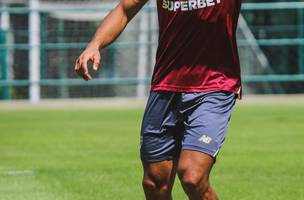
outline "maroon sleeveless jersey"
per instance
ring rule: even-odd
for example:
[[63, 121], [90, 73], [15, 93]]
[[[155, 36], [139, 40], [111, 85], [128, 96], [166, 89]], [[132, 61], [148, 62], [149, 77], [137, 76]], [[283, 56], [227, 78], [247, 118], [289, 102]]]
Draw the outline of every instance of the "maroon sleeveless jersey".
[[240, 66], [236, 41], [236, 33], [237, 23], [241, 5], [241, 0], [157, 0], [159, 23], [159, 44], [156, 57], [156, 63], [152, 79], [152, 91], [157, 91], [162, 90], [180, 92], [197, 92], [220, 91], [227, 91], [237, 93], [241, 89]]

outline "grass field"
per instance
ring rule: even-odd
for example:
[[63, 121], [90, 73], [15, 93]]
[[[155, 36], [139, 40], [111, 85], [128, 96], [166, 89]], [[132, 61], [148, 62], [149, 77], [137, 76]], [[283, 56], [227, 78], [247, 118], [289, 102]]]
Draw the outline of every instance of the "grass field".
[[[61, 110], [25, 111], [0, 111], [0, 200], [139, 200], [144, 198], [141, 188], [141, 177], [142, 171], [139, 156], [139, 129], [143, 110], [138, 109], [106, 110], [97, 110], [65, 111]], [[304, 104], [291, 106], [285, 105], [243, 105], [236, 108], [234, 113], [226, 142], [220, 154], [212, 175], [212, 182], [219, 195], [221, 200], [304, 200]], [[176, 181], [174, 192], [175, 200], [186, 200], [178, 181]]]

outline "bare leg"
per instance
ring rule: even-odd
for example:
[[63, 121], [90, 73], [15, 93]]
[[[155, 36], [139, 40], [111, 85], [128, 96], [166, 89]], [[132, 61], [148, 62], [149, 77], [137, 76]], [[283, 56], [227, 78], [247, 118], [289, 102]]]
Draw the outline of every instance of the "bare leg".
[[145, 194], [147, 200], [172, 200], [171, 192], [174, 181], [176, 174], [176, 166], [175, 162], [171, 161], [161, 161], [163, 162], [151, 163], [143, 163], [144, 171], [143, 183], [143, 187]]
[[209, 180], [209, 175], [211, 170], [214, 163], [214, 158], [206, 154], [200, 152], [189, 150], [183, 150], [180, 156], [180, 158], [177, 171], [182, 184], [184, 190], [188, 196], [190, 200], [219, 200], [216, 194], [211, 187]]

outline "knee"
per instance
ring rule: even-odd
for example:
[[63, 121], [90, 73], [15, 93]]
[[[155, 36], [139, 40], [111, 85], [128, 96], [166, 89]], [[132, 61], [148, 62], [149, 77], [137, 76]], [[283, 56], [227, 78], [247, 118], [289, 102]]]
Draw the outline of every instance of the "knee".
[[152, 180], [145, 178], [144, 177], [142, 184], [144, 190], [147, 191], [152, 191], [156, 190], [156, 185]]
[[162, 180], [155, 180], [148, 178], [144, 178], [142, 184], [144, 191], [149, 194], [170, 194], [170, 189], [169, 184]]
[[190, 169], [181, 169], [183, 170], [179, 170], [178, 173], [180, 180], [185, 190], [189, 191], [187, 192], [192, 192], [199, 191], [204, 193], [208, 190], [209, 186], [208, 175], [202, 174], [200, 172]]

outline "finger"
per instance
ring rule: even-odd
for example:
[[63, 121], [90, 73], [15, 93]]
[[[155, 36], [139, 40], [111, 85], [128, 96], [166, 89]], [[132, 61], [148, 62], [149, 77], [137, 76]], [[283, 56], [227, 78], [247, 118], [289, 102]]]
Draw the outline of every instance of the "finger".
[[93, 68], [96, 72], [98, 70], [100, 66], [100, 62], [101, 58], [100, 59], [100, 54], [98, 54], [94, 56], [93, 59]]
[[92, 80], [92, 76], [88, 73], [85, 73], [84, 75], [84, 79], [87, 80], [85, 81]]
[[90, 74], [89, 75], [88, 66], [88, 58], [84, 58], [81, 63], [81, 67], [82, 71], [81, 69], [84, 79], [87, 80], [91, 80], [92, 78]]
[[79, 70], [80, 69], [80, 65], [79, 58], [78, 58], [75, 63], [74, 71], [75, 70]]
[[88, 61], [89, 59], [88, 58], [84, 58], [81, 63], [81, 67], [84, 74], [88, 73]]
[[84, 78], [84, 74], [82, 70], [83, 69], [77, 69], [79, 70], [75, 70], [78, 75], [84, 79], [86, 78]]
[[83, 69], [82, 66], [82, 60], [81, 62], [79, 58], [78, 63], [78, 65], [75, 71], [76, 71], [77, 74], [85, 80], [87, 80], [87, 77], [83, 74], [85, 74]]
[[93, 70], [97, 71], [98, 70], [100, 66], [100, 62], [99, 61], [95, 61], [95, 59], [93, 65]]
[[84, 78], [83, 73], [81, 67], [81, 60], [79, 57], [76, 61], [75, 65], [75, 69], [76, 73], [81, 77]]
[[85, 80], [87, 81], [92, 79], [91, 75], [89, 73], [85, 74], [82, 69], [78, 69], [80, 70], [76, 70], [76, 73]]

